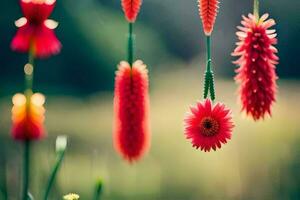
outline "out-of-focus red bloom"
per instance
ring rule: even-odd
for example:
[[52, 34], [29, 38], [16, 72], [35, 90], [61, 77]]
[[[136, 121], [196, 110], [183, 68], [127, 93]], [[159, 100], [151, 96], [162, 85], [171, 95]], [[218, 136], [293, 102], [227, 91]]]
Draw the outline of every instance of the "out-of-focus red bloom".
[[124, 159], [128, 160], [129, 162], [136, 161], [141, 158], [150, 145], [150, 141], [149, 120], [148, 116], [149, 110], [148, 81], [148, 71], [142, 61], [136, 61], [132, 67], [126, 62], [124, 61], [119, 64], [115, 79], [114, 114], [114, 144], [117, 151], [122, 155]]
[[271, 107], [274, 102], [277, 89], [276, 82], [277, 78], [275, 70], [275, 66], [278, 62], [278, 57], [276, 56], [277, 50], [274, 46], [277, 42], [275, 30], [270, 30], [269, 28], [276, 24], [273, 19], [267, 19], [269, 15], [265, 13], [259, 20], [253, 15], [249, 13], [248, 17], [243, 16], [242, 26], [239, 25], [237, 35], [240, 41], [239, 41], [236, 48], [232, 54], [233, 56], [237, 56], [241, 57], [237, 61], [233, 62], [238, 65], [236, 80], [240, 85], [239, 92], [243, 110], [255, 120], [258, 120], [265, 117], [268, 112], [271, 116]]
[[30, 140], [37, 140], [42, 138], [45, 136], [44, 119], [45, 110], [44, 106], [45, 98], [42, 94], [36, 93], [31, 96], [30, 101], [31, 102], [27, 102], [25, 95], [21, 94], [15, 94], [12, 100], [13, 101], [12, 116], [12, 137], [16, 140], [23, 140], [21, 141]]
[[191, 107], [191, 111], [184, 120], [185, 124], [185, 134], [187, 139], [191, 139], [193, 146], [202, 150], [209, 152], [211, 149], [216, 150], [217, 148], [221, 148], [221, 144], [227, 143], [227, 140], [231, 139], [232, 131], [234, 126], [231, 115], [230, 110], [226, 108], [224, 104], [218, 103], [215, 105], [212, 104], [211, 100], [207, 99], [203, 102], [198, 102], [195, 107]]
[[36, 57], [43, 58], [51, 56], [59, 53], [61, 48], [61, 44], [55, 35], [54, 30], [57, 26], [57, 22], [47, 19], [53, 11], [55, 4], [56, 0], [20, 0], [22, 10], [25, 17], [23, 17], [16, 21], [16, 26], [20, 29], [18, 29], [17, 33], [13, 39], [11, 44], [11, 48], [15, 51], [26, 53], [32, 49], [33, 52]]
[[123, 10], [125, 14], [125, 16], [128, 21], [132, 23], [135, 22], [138, 14], [139, 13], [142, 2], [142, 0], [122, 0], [121, 2]]
[[202, 20], [203, 27], [204, 31], [207, 36], [211, 35], [215, 22], [218, 10], [218, 6], [219, 2], [218, 0], [198, 0], [199, 6], [199, 13]]

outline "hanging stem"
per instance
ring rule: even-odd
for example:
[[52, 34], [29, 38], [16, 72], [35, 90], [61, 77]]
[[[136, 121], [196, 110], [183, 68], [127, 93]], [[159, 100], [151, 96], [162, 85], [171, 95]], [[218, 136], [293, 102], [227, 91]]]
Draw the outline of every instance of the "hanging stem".
[[25, 94], [27, 98], [27, 102], [29, 103], [30, 102], [30, 98], [33, 92], [33, 84], [34, 66], [34, 50], [31, 46], [29, 53], [28, 59], [28, 63], [24, 66], [25, 80]]
[[206, 99], [207, 98], [209, 93], [210, 93], [211, 100], [215, 100], [215, 95], [214, 80], [214, 76], [211, 64], [212, 61], [211, 56], [211, 36], [207, 36], [206, 39], [207, 58], [206, 69], [204, 77], [205, 81], [204, 82], [204, 99]]
[[23, 191], [22, 198], [23, 200], [27, 200], [28, 191], [29, 183], [29, 178], [30, 172], [29, 174], [30, 156], [30, 141], [28, 140], [27, 139], [24, 143], [24, 149], [23, 170]]
[[259, 19], [259, 0], [254, 0], [253, 13], [257, 20]]
[[[25, 78], [25, 93], [27, 101], [26, 100], [27, 104], [26, 109], [29, 109], [31, 94], [32, 96], [33, 76], [34, 54], [34, 50], [32, 44], [31, 47], [29, 51], [28, 64], [26, 64], [24, 68]], [[23, 169], [23, 192], [22, 196], [23, 200], [27, 200], [28, 198], [29, 176], [30, 178], [30, 140], [25, 140], [24, 143], [24, 150]]]
[[134, 42], [133, 27], [133, 23], [129, 23], [129, 27], [128, 40], [128, 62], [130, 65], [131, 67], [133, 63], [134, 51]]

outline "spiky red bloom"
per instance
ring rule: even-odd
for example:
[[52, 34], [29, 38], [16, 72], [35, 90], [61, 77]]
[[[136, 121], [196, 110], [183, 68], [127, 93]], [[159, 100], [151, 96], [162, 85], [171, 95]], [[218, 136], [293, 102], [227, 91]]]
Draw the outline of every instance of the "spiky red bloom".
[[136, 61], [131, 68], [128, 62], [123, 61], [119, 64], [115, 79], [114, 114], [114, 144], [116, 149], [124, 158], [130, 162], [140, 159], [147, 150], [148, 150], [150, 141], [149, 120], [148, 115], [149, 111], [148, 82], [148, 71], [142, 61]]
[[20, 0], [20, 4], [25, 17], [23, 17], [16, 21], [16, 26], [20, 29], [18, 29], [17, 33], [13, 39], [11, 44], [11, 48], [15, 51], [26, 53], [32, 48], [35, 57], [43, 58], [51, 56], [59, 53], [61, 48], [61, 44], [54, 33], [57, 23], [52, 20], [47, 19], [53, 11], [55, 4], [56, 0]]
[[45, 135], [45, 129], [43, 124], [45, 117], [44, 118], [45, 109], [43, 105], [45, 101], [45, 97], [42, 94], [36, 93], [31, 96], [29, 104], [27, 102], [26, 97], [22, 94], [18, 94], [14, 95], [13, 99], [12, 118], [12, 137], [16, 140], [23, 140], [21, 141], [30, 140], [37, 140], [43, 138]]
[[125, 16], [128, 21], [132, 23], [135, 22], [138, 14], [139, 13], [142, 2], [142, 0], [122, 0], [121, 2], [123, 10], [125, 14]]
[[221, 144], [227, 143], [227, 140], [231, 139], [232, 131], [234, 126], [233, 124], [230, 110], [226, 108], [224, 104], [218, 103], [215, 105], [212, 104], [211, 100], [207, 99], [203, 102], [198, 102], [195, 107], [191, 107], [191, 111], [184, 120], [185, 124], [185, 134], [187, 138], [192, 140], [193, 147], [199, 148], [206, 152], [212, 150], [210, 149], [216, 150], [217, 148], [221, 148]]
[[219, 1], [217, 0], [198, 0], [199, 6], [199, 13], [202, 20], [203, 27], [205, 34], [209, 36], [212, 33], [216, 18], [218, 10], [219, 6], [218, 8]]
[[270, 30], [269, 28], [276, 24], [273, 19], [267, 19], [269, 14], [264, 14], [260, 19], [256, 19], [254, 15], [250, 14], [246, 18], [244, 15], [242, 23], [243, 27], [239, 26], [238, 29], [237, 35], [240, 41], [237, 44], [237, 46], [232, 55], [241, 57], [237, 61], [233, 62], [238, 65], [236, 80], [240, 85], [239, 92], [243, 110], [255, 120], [258, 120], [265, 117], [268, 112], [271, 116], [271, 107], [274, 102], [277, 89], [276, 82], [277, 78], [275, 70], [275, 66], [278, 62], [278, 57], [276, 56], [277, 50], [274, 46], [277, 42], [275, 30]]

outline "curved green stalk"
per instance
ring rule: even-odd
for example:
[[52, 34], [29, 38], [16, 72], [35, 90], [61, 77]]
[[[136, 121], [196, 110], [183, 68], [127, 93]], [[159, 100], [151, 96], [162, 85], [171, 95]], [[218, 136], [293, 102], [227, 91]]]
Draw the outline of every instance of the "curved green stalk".
[[46, 200], [48, 199], [50, 192], [51, 189], [57, 175], [57, 173], [61, 165], [64, 158], [65, 153], [67, 145], [67, 138], [64, 136], [58, 136], [56, 142], [56, 149], [57, 155], [56, 162], [53, 168], [48, 181], [46, 189], [44, 194], [44, 198], [42, 199]]

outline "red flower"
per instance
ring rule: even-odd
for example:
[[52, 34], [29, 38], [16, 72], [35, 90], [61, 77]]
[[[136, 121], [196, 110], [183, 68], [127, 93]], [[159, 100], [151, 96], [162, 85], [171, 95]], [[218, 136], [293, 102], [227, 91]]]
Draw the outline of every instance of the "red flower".
[[11, 44], [11, 48], [15, 51], [26, 53], [32, 48], [33, 52], [36, 57], [43, 58], [51, 56], [59, 53], [61, 48], [61, 44], [57, 38], [53, 30], [57, 27], [57, 23], [52, 20], [47, 19], [53, 11], [55, 4], [56, 0], [21, 0], [20, 2], [23, 13], [25, 17], [21, 18], [16, 21], [16, 26], [19, 28], [16, 35], [13, 39]]
[[218, 8], [219, 1], [217, 0], [198, 0], [199, 6], [199, 13], [202, 20], [203, 27], [204, 31], [207, 36], [211, 35], [215, 22], [218, 10], [219, 6]]
[[14, 95], [13, 99], [12, 118], [13, 125], [12, 126], [12, 137], [16, 140], [37, 140], [43, 138], [45, 135], [45, 129], [43, 124], [44, 120], [44, 116], [45, 110], [43, 105], [45, 101], [45, 97], [42, 94], [36, 93], [31, 96], [29, 104], [27, 102], [26, 97], [22, 94], [18, 94]]
[[226, 108], [224, 104], [218, 103], [213, 106], [211, 100], [207, 99], [203, 102], [199, 102], [195, 107], [191, 107], [191, 111], [184, 120], [185, 124], [185, 134], [187, 139], [191, 139], [193, 146], [202, 150], [209, 152], [211, 149], [216, 150], [217, 148], [221, 148], [221, 144], [227, 143], [227, 139], [231, 139], [232, 130], [234, 126], [232, 120], [230, 110]]
[[237, 74], [236, 79], [237, 83], [240, 83], [240, 97], [242, 104], [242, 109], [255, 120], [258, 120], [265, 117], [268, 112], [271, 116], [271, 107], [275, 100], [275, 96], [277, 89], [276, 80], [277, 78], [275, 70], [275, 66], [278, 62], [278, 57], [276, 56], [277, 50], [274, 46], [277, 42], [275, 30], [270, 30], [269, 28], [276, 24], [272, 18], [267, 20], [268, 14], [263, 15], [260, 19], [256, 19], [254, 15], [250, 14], [247, 17], [243, 16], [242, 27], [238, 27], [240, 31], [236, 32], [240, 41], [237, 46], [232, 55], [241, 57], [235, 63], [240, 67], [236, 70]]
[[122, 0], [121, 2], [123, 10], [125, 14], [125, 16], [128, 21], [132, 23], [135, 22], [138, 14], [139, 13], [142, 2], [142, 0]]
[[142, 61], [136, 61], [131, 68], [127, 62], [123, 61], [118, 67], [118, 71], [116, 72], [115, 85], [114, 108], [114, 144], [116, 149], [124, 158], [130, 162], [135, 161], [142, 157], [144, 153], [148, 150], [150, 137], [148, 111], [149, 107], [148, 86], [148, 71]]

